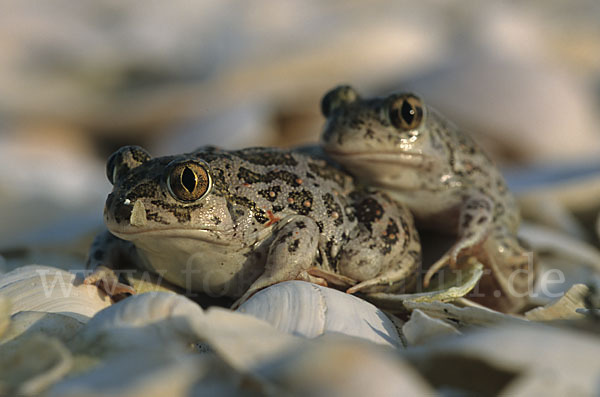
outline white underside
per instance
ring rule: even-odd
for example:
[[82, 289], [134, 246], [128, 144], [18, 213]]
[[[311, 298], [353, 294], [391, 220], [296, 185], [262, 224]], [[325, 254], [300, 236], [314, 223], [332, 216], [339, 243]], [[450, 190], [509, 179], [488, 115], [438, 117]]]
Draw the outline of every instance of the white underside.
[[119, 237], [131, 241], [136, 247], [148, 270], [161, 276], [166, 280], [185, 289], [187, 293], [196, 292], [202, 292], [215, 296], [228, 296], [235, 297], [240, 296], [255, 279], [256, 270], [246, 265], [247, 259], [245, 255], [249, 249], [240, 245], [233, 244], [229, 241], [218, 241], [206, 239], [207, 235], [204, 231], [186, 230], [171, 230], [167, 231], [154, 231], [138, 233], [113, 233]]

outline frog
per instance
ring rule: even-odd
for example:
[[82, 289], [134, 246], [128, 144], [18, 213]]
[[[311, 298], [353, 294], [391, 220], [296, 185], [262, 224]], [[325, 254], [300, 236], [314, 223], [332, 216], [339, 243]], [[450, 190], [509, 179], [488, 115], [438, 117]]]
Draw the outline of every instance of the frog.
[[211, 296], [224, 296], [237, 299], [231, 308], [237, 308], [259, 290], [285, 280], [302, 280], [344, 290], [349, 294], [397, 291], [412, 288], [421, 259], [419, 238], [410, 210], [399, 206], [386, 194], [356, 183], [351, 176], [323, 159], [290, 150], [271, 148], [253, 148], [226, 150], [209, 146], [187, 153], [154, 158], [140, 146], [124, 146], [111, 155], [106, 166], [107, 177], [113, 186], [104, 206], [104, 221], [107, 229], [98, 235], [91, 246], [87, 263], [92, 272], [85, 280], [86, 284], [98, 284], [112, 296], [135, 293], [135, 289], [118, 279], [118, 270], [128, 266], [158, 274], [165, 280], [190, 292], [202, 292]]
[[327, 92], [321, 100], [321, 111], [326, 120], [319, 142], [324, 152], [359, 180], [387, 193], [412, 211], [419, 229], [437, 231], [453, 237], [452, 245], [427, 271], [423, 278], [423, 286], [428, 287], [433, 276], [446, 266], [456, 270], [475, 259], [484, 264], [484, 274], [472, 299], [489, 307], [506, 312], [517, 312], [526, 307], [536, 271], [536, 263], [531, 253], [523, 247], [517, 237], [520, 215], [516, 201], [497, 166], [469, 134], [455, 125], [424, 101], [421, 96], [411, 92], [395, 92], [383, 97], [362, 98], [352, 86], [340, 85]]

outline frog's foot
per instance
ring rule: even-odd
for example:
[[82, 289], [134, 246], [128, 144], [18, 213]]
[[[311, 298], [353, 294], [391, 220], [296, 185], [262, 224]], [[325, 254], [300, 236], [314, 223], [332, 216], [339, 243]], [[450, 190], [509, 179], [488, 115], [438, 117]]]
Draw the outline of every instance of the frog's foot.
[[518, 312], [528, 306], [538, 270], [536, 258], [519, 245], [516, 239], [508, 234], [504, 234], [488, 240], [484, 246], [487, 259], [484, 263], [489, 271], [480, 279], [479, 288], [480, 296], [470, 298], [475, 301], [491, 308], [505, 312]]
[[308, 276], [314, 276], [321, 279], [325, 282], [325, 286], [329, 286], [343, 288], [347, 288], [356, 284], [358, 282], [351, 278], [332, 272], [321, 269], [317, 267], [312, 267], [307, 270]]
[[123, 294], [135, 294], [136, 292], [134, 288], [128, 285], [119, 282], [118, 277], [114, 271], [114, 270], [108, 267], [100, 265], [95, 268], [94, 272], [84, 279], [83, 283], [89, 285], [95, 284], [108, 295], [112, 297]]
[[474, 248], [478, 247], [466, 247], [461, 249], [460, 247], [455, 246], [450, 249], [448, 253], [444, 254], [440, 259], [430, 266], [425, 275], [423, 279], [423, 285], [426, 289], [428, 287], [434, 275], [443, 268], [447, 266], [454, 270], [458, 268], [458, 261], [463, 258], [467, 260], [467, 256], [471, 257], [470, 253], [474, 252]]
[[127, 294], [136, 294], [135, 289], [128, 285], [119, 282], [119, 278], [113, 269], [110, 265], [117, 266], [122, 262], [136, 266], [141, 263], [135, 247], [132, 243], [118, 238], [106, 230], [97, 235], [92, 243], [86, 263], [86, 269], [93, 269], [93, 273], [87, 276], [84, 280], [84, 284], [95, 284], [114, 300], [124, 297]]
[[359, 292], [367, 293], [382, 292], [398, 292], [412, 287], [417, 275], [417, 270], [421, 262], [420, 251], [410, 250], [398, 261], [394, 261], [393, 267], [389, 268], [375, 277], [363, 281], [346, 290], [347, 293], [352, 294]]
[[319, 277], [314, 276], [305, 271], [304, 271], [300, 273], [300, 275], [295, 279], [297, 280], [309, 282], [321, 286], [325, 287], [329, 287], [329, 285], [326, 279]]
[[253, 295], [260, 290], [276, 283], [277, 282], [273, 282], [271, 283], [267, 283], [253, 284], [239, 299], [234, 302], [230, 308], [232, 310], [236, 310]]
[[429, 268], [424, 277], [423, 281], [423, 285], [426, 289], [429, 285], [431, 280], [436, 273], [443, 268], [448, 265], [452, 268], [456, 268], [456, 260], [453, 261], [451, 255], [447, 253], [441, 258], [432, 265]]
[[[363, 292], [367, 293], [372, 292], [384, 292], [391, 289], [396, 290], [400, 287], [404, 286], [405, 288], [410, 286], [414, 280], [416, 276], [415, 270], [418, 264], [417, 262], [406, 264], [407, 261], [401, 261], [405, 263], [395, 270], [387, 272], [375, 278], [363, 281], [346, 290], [346, 293], [353, 294], [359, 292]], [[412, 262], [410, 256], [408, 260]], [[403, 284], [399, 285], [400, 281]]]
[[476, 194], [466, 200], [461, 209], [459, 221], [459, 239], [444, 255], [429, 268], [424, 277], [423, 286], [428, 287], [433, 276], [444, 267], [448, 265], [453, 269], [456, 269], [459, 258], [477, 250], [486, 240], [490, 234], [493, 224], [493, 201], [488, 197], [480, 194]]
[[377, 285], [390, 283], [390, 285], [391, 285], [390, 281], [385, 280], [387, 279], [382, 278], [380, 279], [379, 278], [375, 279], [367, 280], [357, 284], [352, 287], [347, 289], [345, 293], [352, 294], [353, 294], [361, 291], [373, 286]]
[[[270, 286], [286, 280], [282, 280], [278, 281], [265, 279], [263, 282], [253, 284], [246, 292], [243, 296], [236, 301], [231, 307], [231, 310], [235, 310], [238, 308], [253, 295], [259, 291]], [[310, 274], [306, 271], [301, 271], [295, 280], [305, 281], [309, 282], [325, 287], [329, 286], [327, 281], [323, 278], [314, 276]]]

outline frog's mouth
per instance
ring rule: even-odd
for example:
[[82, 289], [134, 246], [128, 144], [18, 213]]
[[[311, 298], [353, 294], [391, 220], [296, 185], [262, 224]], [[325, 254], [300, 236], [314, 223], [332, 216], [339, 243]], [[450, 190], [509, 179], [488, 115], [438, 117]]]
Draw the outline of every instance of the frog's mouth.
[[232, 245], [232, 241], [231, 236], [234, 232], [223, 230], [197, 229], [186, 229], [179, 227], [146, 229], [134, 230], [130, 227], [124, 228], [117, 228], [108, 226], [109, 231], [114, 235], [124, 240], [135, 242], [136, 240], [166, 239], [171, 239], [194, 240], [205, 242], [217, 245], [227, 246]]
[[373, 166], [384, 165], [404, 166], [407, 167], [421, 168], [430, 166], [433, 162], [429, 157], [420, 153], [402, 152], [370, 151], [362, 152], [360, 151], [348, 152], [336, 150], [330, 150], [325, 147], [325, 151], [333, 158], [343, 164], [357, 163], [364, 165], [373, 164]]

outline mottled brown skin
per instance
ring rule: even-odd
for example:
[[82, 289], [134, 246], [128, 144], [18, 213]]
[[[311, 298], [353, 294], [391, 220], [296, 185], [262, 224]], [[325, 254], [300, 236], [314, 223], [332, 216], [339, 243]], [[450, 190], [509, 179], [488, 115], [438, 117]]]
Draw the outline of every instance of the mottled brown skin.
[[350, 86], [342, 86], [330, 91], [323, 99], [322, 108], [327, 120], [322, 136], [322, 146], [326, 153], [361, 181], [387, 193], [399, 202], [406, 204], [415, 216], [418, 226], [457, 235], [458, 239], [452, 248], [431, 267], [424, 280], [426, 285], [435, 272], [445, 265], [458, 266], [474, 255], [486, 266], [486, 273], [480, 282], [479, 293], [485, 295], [473, 298], [490, 307], [509, 312], [518, 311], [526, 304], [535, 272], [531, 257], [518, 243], [516, 235], [520, 220], [518, 207], [502, 176], [490, 159], [470, 137], [424, 103], [418, 96], [410, 93], [400, 93], [381, 98], [362, 99]]
[[[87, 278], [88, 282], [100, 281], [109, 285], [116, 281], [106, 274], [119, 256], [126, 258], [122, 262], [161, 274], [167, 280], [188, 290], [239, 298], [238, 305], [259, 289], [284, 280], [300, 279], [343, 288], [350, 293], [391, 292], [410, 287], [414, 281], [420, 261], [420, 246], [409, 210], [399, 206], [385, 194], [355, 185], [353, 178], [323, 160], [301, 153], [268, 148], [256, 148], [234, 151], [206, 148], [182, 155], [152, 158], [141, 148], [129, 146], [119, 149], [108, 161], [107, 174], [114, 187], [106, 201], [105, 222], [110, 232], [98, 237], [90, 252], [90, 267], [102, 270]], [[118, 291], [129, 292], [123, 284], [117, 284]]]

